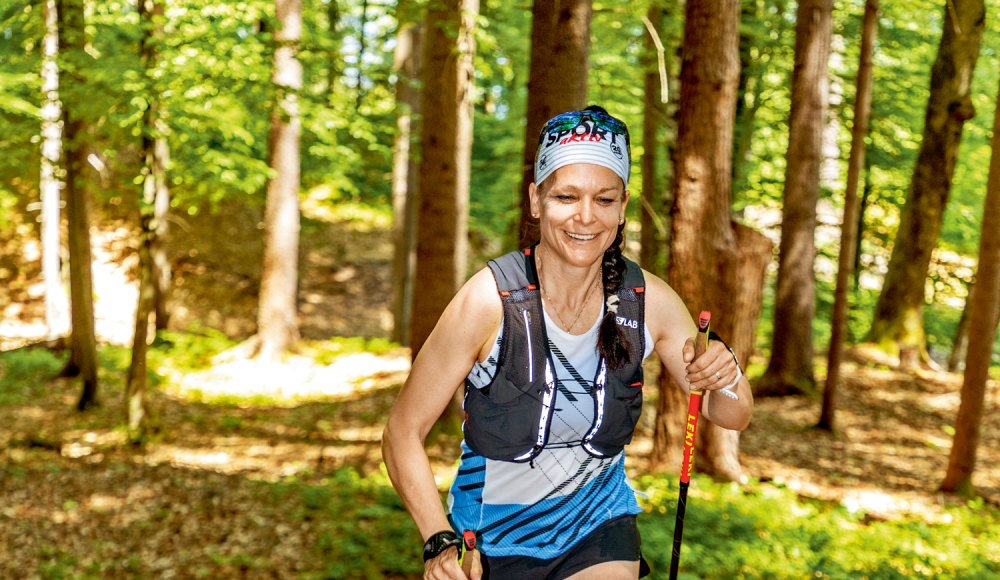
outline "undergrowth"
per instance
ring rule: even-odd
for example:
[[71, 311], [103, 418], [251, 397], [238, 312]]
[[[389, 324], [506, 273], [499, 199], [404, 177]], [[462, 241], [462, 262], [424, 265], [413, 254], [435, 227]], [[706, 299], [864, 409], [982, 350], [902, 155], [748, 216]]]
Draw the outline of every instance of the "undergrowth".
[[[921, 520], [868, 521], [862, 511], [849, 512], [846, 508], [826, 502], [800, 500], [794, 491], [770, 485], [752, 484], [747, 491], [735, 484], [717, 484], [706, 478], [696, 478], [689, 496], [680, 565], [683, 580], [817, 578], [831, 580], [889, 580], [912, 578], [991, 580], [1000, 577], [1000, 512], [986, 507], [981, 499], [948, 509], [943, 517], [951, 523], [929, 524]], [[647, 489], [650, 499], [642, 503], [645, 511], [637, 520], [642, 533], [643, 553], [654, 569], [653, 579], [667, 577], [671, 555], [678, 490], [677, 478], [641, 477], [638, 487]]]
[[[682, 580], [743, 579], [777, 580], [816, 578], [830, 580], [892, 580], [915, 578], [994, 580], [1000, 576], [1000, 513], [978, 500], [948, 508], [943, 517], [951, 523], [930, 524], [920, 520], [870, 521], [861, 510], [852, 512], [836, 503], [800, 499], [794, 491], [778, 486], [753, 483], [745, 489], [735, 484], [714, 482], [706, 477], [695, 477], [689, 496], [680, 566]], [[293, 518], [312, 520], [321, 530], [314, 549], [328, 565], [324, 571], [307, 574], [305, 578], [343, 579], [415, 577], [421, 576], [420, 535], [383, 471], [363, 478], [346, 468], [329, 477], [323, 485], [309, 485], [291, 478], [270, 488], [275, 502], [295, 493], [299, 507]], [[675, 476], [644, 476], [635, 483], [651, 497], [641, 501], [645, 513], [638, 515], [643, 554], [652, 567], [651, 580], [668, 578], [679, 481]]]

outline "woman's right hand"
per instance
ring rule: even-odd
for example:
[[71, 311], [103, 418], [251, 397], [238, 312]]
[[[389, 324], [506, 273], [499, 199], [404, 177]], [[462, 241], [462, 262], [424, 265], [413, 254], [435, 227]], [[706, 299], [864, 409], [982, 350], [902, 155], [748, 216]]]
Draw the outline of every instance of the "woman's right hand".
[[482, 580], [482, 569], [479, 550], [472, 550], [465, 555], [464, 566], [459, 565], [457, 547], [450, 547], [436, 557], [425, 562], [424, 580]]

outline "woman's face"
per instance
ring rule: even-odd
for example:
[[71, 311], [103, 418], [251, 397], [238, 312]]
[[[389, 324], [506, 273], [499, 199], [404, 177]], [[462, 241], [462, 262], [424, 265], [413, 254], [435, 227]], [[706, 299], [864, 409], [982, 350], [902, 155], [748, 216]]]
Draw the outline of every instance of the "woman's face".
[[603, 166], [590, 164], [571, 164], [558, 169], [546, 179], [541, 187], [531, 184], [529, 190], [532, 214], [539, 216], [541, 236], [544, 245], [569, 263], [576, 266], [589, 266], [599, 261], [616, 236], [619, 222], [624, 216], [629, 194], [625, 191], [622, 179], [612, 170]]

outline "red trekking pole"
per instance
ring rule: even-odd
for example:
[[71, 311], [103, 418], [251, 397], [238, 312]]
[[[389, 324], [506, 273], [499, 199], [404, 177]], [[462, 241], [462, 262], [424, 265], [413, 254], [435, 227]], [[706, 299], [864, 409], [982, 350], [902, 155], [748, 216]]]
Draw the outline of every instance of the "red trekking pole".
[[[703, 392], [699, 390], [691, 390], [690, 395], [684, 443], [683, 461], [679, 487], [680, 487], [676, 518], [672, 556], [669, 576], [670, 580], [677, 580], [687, 496], [692, 468], [697, 423], [701, 400]], [[700, 357], [707, 350], [710, 317], [711, 313], [707, 311], [701, 311], [698, 322], [699, 331], [695, 340], [695, 358]]]

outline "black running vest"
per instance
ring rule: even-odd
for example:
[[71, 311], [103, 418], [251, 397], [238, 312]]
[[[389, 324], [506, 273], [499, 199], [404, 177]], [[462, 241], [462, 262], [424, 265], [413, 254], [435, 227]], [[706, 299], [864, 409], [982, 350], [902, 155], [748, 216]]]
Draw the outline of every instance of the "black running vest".
[[[532, 248], [507, 254], [489, 262], [503, 303], [504, 326], [496, 372], [490, 384], [480, 390], [466, 381], [465, 402], [466, 421], [463, 426], [466, 444], [477, 454], [490, 459], [513, 462], [528, 462], [533, 460], [547, 444], [556, 394], [557, 379], [543, 318], [541, 296]], [[644, 279], [641, 269], [626, 258], [626, 270], [618, 294], [620, 300], [615, 321], [630, 343], [630, 363], [612, 370], [601, 356], [591, 392], [594, 403], [594, 420], [582, 443], [585, 450], [594, 457], [610, 457], [616, 455], [630, 442], [642, 408], [642, 360], [644, 352]]]

